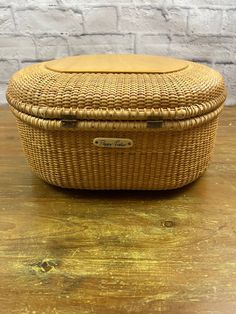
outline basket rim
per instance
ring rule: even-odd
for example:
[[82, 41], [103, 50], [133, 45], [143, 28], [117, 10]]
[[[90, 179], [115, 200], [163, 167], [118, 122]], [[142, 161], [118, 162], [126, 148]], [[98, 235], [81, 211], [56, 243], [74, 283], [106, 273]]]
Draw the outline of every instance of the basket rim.
[[[48, 118], [36, 117], [23, 112], [17, 110], [14, 106], [10, 105], [9, 106], [11, 110], [15, 117], [28, 124], [38, 128], [42, 128], [48, 130], [68, 130], [72, 131], [85, 130], [119, 130], [148, 131], [164, 131], [169, 130], [180, 131], [196, 127], [206, 123], [218, 117], [222, 110], [224, 106], [224, 101], [219, 107], [212, 111], [200, 116], [194, 117], [189, 118], [181, 120], [152, 120], [154, 121], [146, 120], [81, 120], [77, 119], [71, 120], [73, 122], [69, 126], [65, 124], [63, 119]], [[150, 122], [154, 122], [154, 127], [150, 126]], [[156, 128], [155, 126], [155, 122], [158, 122]]]
[[216, 110], [222, 106], [227, 96], [226, 91], [213, 100], [208, 102], [191, 105], [193, 106], [174, 108], [157, 108], [129, 109], [101, 108], [97, 109], [81, 108], [50, 107], [27, 104], [18, 99], [16, 100], [7, 93], [6, 98], [11, 107], [20, 112], [36, 118], [51, 119], [61, 119], [67, 116], [72, 116], [76, 119], [81, 120], [123, 121], [143, 121], [155, 119], [168, 120], [183, 120], [201, 116], [202, 115], [207, 114]]

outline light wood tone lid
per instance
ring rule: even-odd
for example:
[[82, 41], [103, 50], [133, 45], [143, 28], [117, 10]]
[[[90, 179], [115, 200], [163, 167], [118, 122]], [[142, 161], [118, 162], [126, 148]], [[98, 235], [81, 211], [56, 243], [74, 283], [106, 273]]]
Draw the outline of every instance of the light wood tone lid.
[[99, 54], [97, 55], [84, 55], [68, 57], [57, 60], [50, 61], [45, 64], [46, 68], [54, 71], [67, 73], [86, 72], [97, 73], [95, 72], [106, 73], [167, 73], [179, 71], [185, 69], [188, 65], [188, 61], [180, 60], [168, 57], [148, 55], [122, 54]]
[[[60, 119], [66, 116], [72, 116], [82, 120], [118, 120], [122, 121], [135, 120], [152, 120], [152, 118], [162, 120], [184, 120], [213, 112], [221, 106], [225, 99], [226, 93], [224, 82], [222, 75], [207, 66], [188, 61], [175, 60], [167, 57], [131, 55], [95, 55], [91, 56], [70, 57], [55, 61], [44, 62], [27, 67], [15, 73], [8, 84], [7, 97], [8, 101], [15, 109], [35, 117]], [[93, 71], [122, 71], [132, 70], [137, 73], [95, 72]], [[148, 65], [151, 70], [158, 70], [158, 73], [148, 73]], [[147, 62], [136, 62], [139, 60], [147, 60]], [[165, 73], [160, 70], [173, 71]], [[94, 62], [98, 59], [105, 62]], [[83, 72], [75, 73], [76, 69]], [[57, 70], [50, 70], [46, 67], [52, 68]], [[114, 60], [121, 60], [115, 63]], [[139, 71], [146, 71], [140, 74]], [[87, 61], [82, 63], [82, 59]], [[90, 58], [93, 62], [89, 63]], [[93, 72], [84, 72], [89, 70]]]

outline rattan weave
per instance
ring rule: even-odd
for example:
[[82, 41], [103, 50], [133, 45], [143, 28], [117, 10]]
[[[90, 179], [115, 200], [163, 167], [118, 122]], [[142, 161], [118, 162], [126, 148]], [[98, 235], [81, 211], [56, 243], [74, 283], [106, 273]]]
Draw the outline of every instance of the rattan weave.
[[[223, 106], [226, 95], [223, 78], [219, 73], [206, 66], [184, 60], [184, 65], [180, 70], [158, 73], [146, 73], [144, 68], [141, 73], [126, 71], [114, 72], [110, 71], [84, 72], [79, 71], [65, 72], [50, 68], [50, 62], [45, 62], [25, 68], [15, 74], [10, 81], [7, 93], [7, 98], [13, 113], [16, 116], [26, 156], [33, 171], [47, 182], [63, 187], [85, 189], [171, 189], [183, 186], [197, 179], [207, 169], [213, 150], [218, 118]], [[134, 146], [127, 148], [96, 147], [92, 142], [96, 137], [132, 139]], [[121, 60], [127, 56], [119, 55]], [[80, 57], [75, 57], [75, 64]]]

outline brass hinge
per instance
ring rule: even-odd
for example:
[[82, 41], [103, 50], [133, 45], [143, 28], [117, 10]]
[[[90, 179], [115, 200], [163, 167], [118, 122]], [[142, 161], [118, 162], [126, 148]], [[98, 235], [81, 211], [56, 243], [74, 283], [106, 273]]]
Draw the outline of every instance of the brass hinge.
[[163, 123], [163, 120], [156, 120], [152, 119], [154, 120], [148, 120], [147, 123], [147, 128], [161, 128]]
[[65, 115], [67, 116], [63, 116], [61, 120], [61, 126], [65, 128], [74, 128], [76, 125], [78, 120], [77, 120], [75, 116], [69, 115]]

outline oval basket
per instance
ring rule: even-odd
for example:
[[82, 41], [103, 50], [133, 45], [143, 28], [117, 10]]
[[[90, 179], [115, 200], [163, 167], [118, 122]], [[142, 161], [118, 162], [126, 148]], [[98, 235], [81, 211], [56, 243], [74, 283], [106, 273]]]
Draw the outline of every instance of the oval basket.
[[185, 185], [197, 179], [207, 168], [213, 151], [219, 114], [222, 110], [226, 94], [223, 78], [220, 74], [207, 66], [187, 61], [164, 57], [141, 55], [92, 55], [88, 56], [77, 56], [40, 63], [23, 69], [14, 74], [8, 85], [7, 98], [11, 109], [16, 118], [26, 157], [33, 172], [47, 182], [61, 187], [83, 189], [174, 189]]

